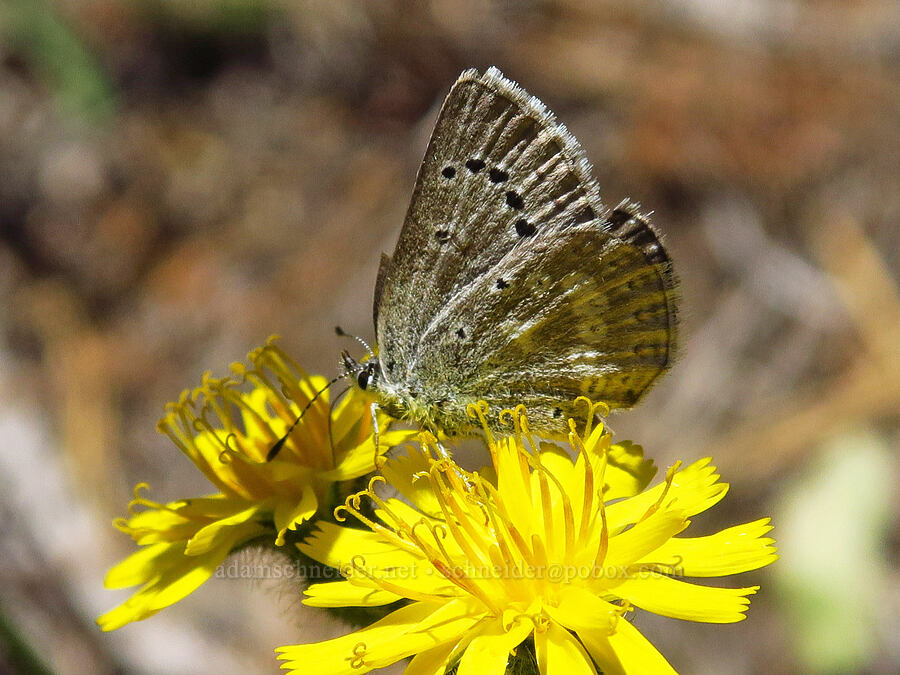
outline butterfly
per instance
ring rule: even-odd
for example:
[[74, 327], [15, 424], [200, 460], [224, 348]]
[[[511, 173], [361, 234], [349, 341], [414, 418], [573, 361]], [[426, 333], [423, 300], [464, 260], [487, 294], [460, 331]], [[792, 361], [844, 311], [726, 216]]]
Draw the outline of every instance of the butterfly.
[[[360, 364], [345, 354], [345, 368], [388, 415], [452, 435], [472, 433], [475, 422], [466, 407], [483, 399], [495, 411], [524, 403], [532, 430], [552, 436], [566, 434], [579, 395], [618, 409], [633, 406], [667, 368], [673, 358], [676, 329], [676, 284], [668, 254], [636, 203], [624, 201], [612, 210], [602, 204], [588, 159], [575, 139], [545, 106], [493, 67], [481, 74], [475, 69], [462, 72], [443, 104], [418, 174], [410, 205], [393, 256], [382, 256], [373, 299], [377, 352]], [[488, 423], [500, 429], [496, 415]]]

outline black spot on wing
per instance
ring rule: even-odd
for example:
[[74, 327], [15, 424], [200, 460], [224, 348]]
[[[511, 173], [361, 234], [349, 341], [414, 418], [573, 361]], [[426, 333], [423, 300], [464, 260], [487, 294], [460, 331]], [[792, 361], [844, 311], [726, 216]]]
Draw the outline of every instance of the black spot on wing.
[[482, 170], [485, 166], [485, 162], [480, 159], [473, 158], [466, 161], [465, 164], [466, 168], [472, 173], [477, 173]]
[[495, 168], [489, 169], [489, 180], [493, 183], [497, 183], [504, 182], [509, 179], [509, 174], [505, 171]]
[[509, 207], [517, 210], [521, 210], [524, 206], [524, 201], [520, 194], [514, 191], [507, 191], [505, 194], [505, 199], [506, 203]]
[[619, 207], [614, 210], [606, 220], [604, 224], [611, 233], [620, 240], [627, 242], [640, 249], [650, 262], [663, 264], [671, 262], [669, 257], [659, 241], [658, 237], [649, 224], [639, 213], [628, 208]]
[[596, 218], [596, 214], [591, 206], [588, 205], [579, 210], [575, 215], [574, 224], [580, 224], [588, 222]]
[[515, 224], [516, 233], [521, 237], [525, 237], [534, 235], [536, 231], [536, 226], [525, 219], [519, 219]]
[[452, 179], [456, 174], [456, 169], [452, 166], [447, 165], [441, 172], [442, 176], [448, 179]]

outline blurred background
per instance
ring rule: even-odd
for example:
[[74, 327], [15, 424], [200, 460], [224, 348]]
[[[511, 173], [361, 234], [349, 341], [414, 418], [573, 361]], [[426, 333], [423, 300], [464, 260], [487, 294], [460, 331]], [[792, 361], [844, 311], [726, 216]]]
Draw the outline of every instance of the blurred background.
[[139, 624], [102, 635], [92, 620], [129, 595], [101, 588], [105, 569], [135, 549], [109, 522], [124, 513], [134, 483], [147, 480], [159, 501], [211, 492], [201, 475], [154, 427], [166, 404], [211, 369], [217, 376], [274, 332], [310, 371], [334, 375], [342, 347], [333, 325], [372, 339], [371, 302], [379, 254], [393, 249], [437, 108], [461, 69], [496, 65], [552, 108], [586, 148], [608, 204], [630, 196], [654, 212], [683, 284], [681, 354], [670, 375], [636, 409], [609, 420], [619, 438], [635, 439], [660, 465], [712, 455], [733, 491], [717, 509], [694, 520], [701, 532], [772, 515], [782, 560], [729, 583], [763, 585], [743, 623], [729, 626], [691, 624], [639, 614], [635, 621], [677, 668], [686, 673], [897, 672], [900, 667], [898, 484], [900, 189], [900, 13], [891, 0], [506, 1], [365, 2], [233, 0], [2, 0], [0, 15], [0, 672], [277, 672], [271, 648], [341, 633], [341, 625], [300, 608], [294, 587], [214, 579], [186, 600]]

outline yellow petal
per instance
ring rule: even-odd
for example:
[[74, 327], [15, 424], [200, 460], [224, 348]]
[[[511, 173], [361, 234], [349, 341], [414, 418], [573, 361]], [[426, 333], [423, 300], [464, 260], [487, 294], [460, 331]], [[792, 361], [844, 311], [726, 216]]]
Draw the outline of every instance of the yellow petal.
[[402, 599], [403, 597], [383, 590], [366, 587], [346, 581], [335, 581], [335, 582], [312, 584], [305, 591], [304, 604], [317, 607], [380, 606]]
[[494, 621], [486, 626], [467, 648], [460, 662], [456, 675], [504, 675], [510, 651], [519, 645], [533, 630], [532, 624], [527, 620], [523, 619], [507, 630], [503, 628], [499, 621]]
[[456, 601], [447, 604], [415, 603], [395, 611], [369, 627], [341, 637], [318, 643], [281, 647], [276, 650], [280, 659], [287, 661], [281, 668], [308, 674], [312, 663], [317, 674], [330, 675], [362, 673], [391, 664], [414, 653], [428, 650], [450, 641], [455, 641], [478, 620], [479, 616], [470, 614], [471, 609], [466, 603]]
[[626, 581], [616, 587], [615, 591], [617, 595], [639, 607], [657, 614], [687, 620], [711, 623], [733, 623], [745, 619], [744, 613], [750, 602], [747, 596], [754, 594], [758, 590], [758, 586], [734, 589], [703, 586], [681, 581], [653, 572], [645, 572], [638, 578]]
[[[299, 549], [308, 556], [326, 565], [346, 571], [346, 577], [361, 586], [367, 587], [377, 584], [389, 593], [417, 600], [424, 599], [429, 595], [452, 597], [462, 593], [457, 587], [450, 584], [442, 574], [438, 573], [422, 553], [413, 554], [392, 541], [372, 531], [341, 527], [331, 523], [321, 522], [319, 528], [298, 545]], [[366, 581], [365, 576], [373, 577], [374, 582]], [[453, 544], [448, 538], [447, 548]]]
[[637, 629], [624, 619], [620, 619], [616, 624], [615, 631], [611, 636], [601, 631], [594, 631], [589, 629], [579, 630], [578, 635], [585, 647], [605, 675], [618, 675], [651, 673], [655, 675], [671, 674], [675, 675], [675, 671], [662, 655]]
[[483, 618], [483, 610], [473, 607], [473, 603], [462, 600], [454, 600], [445, 604], [435, 611], [431, 615], [404, 634], [398, 634], [391, 640], [372, 646], [366, 661], [376, 667], [383, 667], [395, 662], [400, 658], [406, 658], [414, 654], [432, 649], [448, 643], [455, 643]]
[[415, 655], [403, 672], [403, 675], [444, 675], [453, 655], [460, 642], [451, 641], [441, 645], [421, 652]]
[[138, 544], [142, 546], [162, 542], [186, 541], [196, 534], [203, 526], [214, 520], [227, 517], [247, 507], [248, 501], [219, 494], [203, 497], [179, 500], [135, 513], [117, 527], [130, 534]]
[[[319, 477], [326, 481], [339, 481], [350, 480], [365, 475], [375, 469], [374, 435], [369, 435], [357, 445], [355, 445], [344, 454], [334, 469], [320, 473]], [[391, 448], [400, 445], [414, 438], [417, 432], [409, 430], [396, 430], [379, 434], [379, 454], [383, 454]]]
[[[158, 576], [144, 586], [122, 604], [99, 617], [96, 621], [103, 631], [115, 630], [131, 622], [147, 618], [164, 608], [177, 602], [192, 592], [206, 581], [228, 554], [229, 550], [214, 550], [204, 555], [191, 557], [185, 556], [180, 551], [180, 546], [168, 545], [178, 554], [174, 558], [175, 562], [159, 572]], [[162, 557], [168, 559], [171, 552], [167, 551]], [[161, 561], [158, 557], [157, 564]]]
[[310, 672], [310, 664], [315, 664], [316, 675], [337, 675], [368, 672], [374, 667], [365, 663], [365, 652], [373, 645], [385, 640], [389, 640], [398, 634], [404, 634], [437, 609], [436, 605], [428, 603], [414, 603], [395, 611], [366, 628], [343, 636], [322, 642], [280, 647], [275, 650], [279, 659], [285, 662], [281, 667], [286, 670], [305, 674]]
[[645, 489], [657, 472], [657, 468], [652, 460], [644, 459], [642, 447], [629, 441], [610, 445], [607, 456], [607, 464], [604, 475], [606, 484], [608, 488], [604, 494], [604, 499], [608, 501], [636, 495]]
[[391, 485], [395, 487], [401, 495], [405, 497], [421, 511], [433, 517], [442, 517], [441, 508], [429, 482], [421, 474], [427, 474], [431, 467], [431, 460], [425, 451], [419, 446], [409, 445], [405, 454], [399, 454], [389, 459], [383, 468], [382, 473]]
[[178, 514], [193, 519], [215, 519], [229, 516], [245, 507], [248, 502], [221, 494], [215, 494], [202, 497], [198, 497], [180, 500], [167, 505], [167, 508], [175, 508]]
[[617, 578], [627, 578], [626, 568], [639, 559], [653, 552], [686, 527], [688, 523], [682, 512], [673, 510], [655, 512], [649, 517], [611, 539], [608, 554], [603, 563], [604, 567]]
[[498, 493], [502, 501], [503, 508], [507, 516], [513, 523], [518, 531], [524, 535], [531, 535], [537, 523], [532, 502], [530, 478], [530, 473], [523, 462], [514, 437], [498, 440], [496, 444], [496, 464], [498, 479]]
[[138, 545], [145, 546], [162, 542], [187, 541], [207, 520], [193, 520], [178, 512], [177, 505], [169, 504], [165, 508], [151, 509], [134, 514], [118, 527], [130, 534]]
[[282, 498], [277, 503], [273, 516], [275, 527], [279, 530], [274, 544], [280, 546], [284, 544], [284, 538], [288, 530], [296, 530], [297, 526], [309, 520], [316, 512], [318, 508], [318, 499], [311, 485], [307, 485], [303, 490], [298, 502]]
[[539, 670], [542, 675], [557, 675], [561, 674], [572, 675], [597, 675], [590, 658], [581, 644], [569, 631], [554, 622], [550, 622], [547, 631], [535, 631], [535, 642], [536, 654]]
[[732, 527], [709, 536], [694, 538], [672, 538], [641, 562], [661, 562], [675, 568], [679, 575], [691, 577], [709, 577], [722, 576], [754, 570], [769, 564], [777, 559], [773, 539], [763, 536], [772, 529], [769, 517], [752, 522]]
[[584, 628], [599, 631], [610, 631], [617, 620], [619, 608], [605, 601], [585, 588], [573, 585], [560, 587], [559, 592], [558, 604], [554, 606], [547, 604], [544, 608], [548, 615], [556, 622], [567, 628], [577, 632]]
[[250, 521], [259, 513], [259, 504], [255, 504], [228, 517], [222, 518], [202, 528], [188, 541], [184, 551], [185, 555], [192, 556], [203, 554], [215, 548], [228, 545], [229, 551], [235, 539], [266, 530], [259, 525]]
[[549, 443], [541, 443], [540, 461], [544, 468], [552, 474], [556, 480], [563, 484], [568, 484], [571, 479], [575, 465], [566, 450], [557, 445]]
[[111, 568], [104, 579], [104, 586], [111, 589], [128, 587], [144, 583], [158, 576], [161, 569], [172, 567], [184, 556], [184, 542], [151, 544], [138, 550]]
[[324, 521], [319, 521], [316, 530], [297, 546], [303, 553], [323, 564], [339, 569], [351, 564], [355, 558], [362, 556], [365, 560], [366, 568], [415, 565], [423, 557], [415, 557], [381, 535], [373, 531], [344, 527]]
[[[665, 505], [674, 503], [679, 510], [683, 511], [686, 517], [690, 517], [711, 507], [724, 497], [728, 488], [727, 484], [719, 483], [715, 467], [709, 465], [710, 459], [706, 458], [696, 462], [675, 474], [673, 482], [665, 497]], [[606, 506], [607, 516], [613, 534], [624, 529], [629, 525], [636, 522], [645, 515], [646, 511], [658, 501], [664, 490], [665, 483], [661, 483], [633, 497]]]

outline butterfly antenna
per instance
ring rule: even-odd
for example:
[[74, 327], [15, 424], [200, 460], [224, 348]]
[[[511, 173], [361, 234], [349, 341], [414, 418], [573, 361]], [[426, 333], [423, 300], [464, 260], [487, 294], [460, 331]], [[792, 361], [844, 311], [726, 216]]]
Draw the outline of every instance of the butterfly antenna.
[[312, 397], [302, 410], [298, 416], [283, 435], [270, 449], [266, 457], [267, 462], [272, 460], [277, 456], [284, 446], [289, 436], [316, 400], [333, 384], [351, 374], [352, 373], [345, 372], [330, 381]]
[[[336, 453], [332, 429], [333, 414], [329, 414], [328, 423], [328, 434], [333, 462], [335, 466], [337, 464], [335, 455]], [[339, 393], [332, 399], [330, 407], [330, 413], [332, 413], [340, 400], [351, 388], [349, 386]]]
[[374, 354], [374, 352], [366, 341], [360, 337], [346, 332], [339, 326], [335, 326], [335, 332], [338, 336], [345, 337], [349, 337], [354, 339], [362, 345], [366, 349], [368, 354]]

